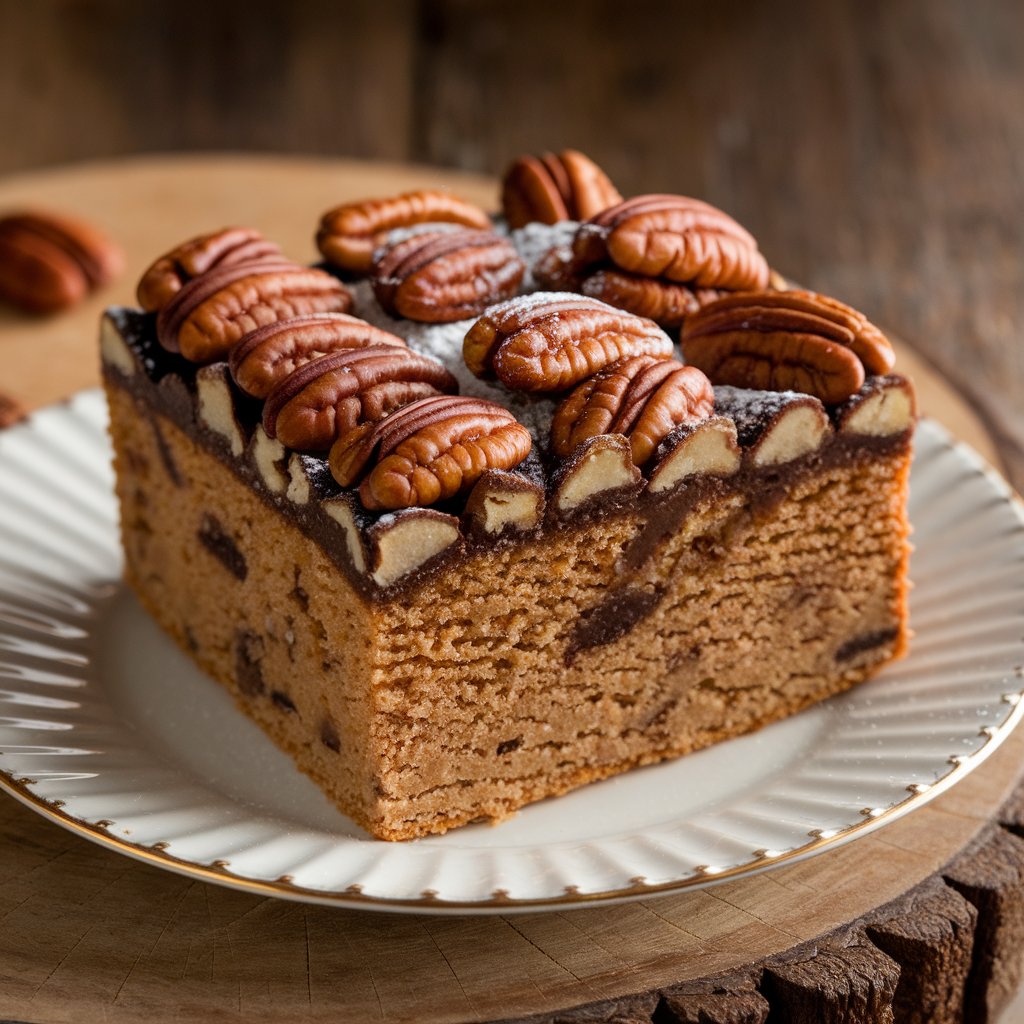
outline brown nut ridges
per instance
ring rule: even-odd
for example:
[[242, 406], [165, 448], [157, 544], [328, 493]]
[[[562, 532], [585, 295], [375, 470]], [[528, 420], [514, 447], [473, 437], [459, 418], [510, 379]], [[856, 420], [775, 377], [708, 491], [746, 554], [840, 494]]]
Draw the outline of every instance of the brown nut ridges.
[[659, 444], [678, 426], [696, 423], [710, 416], [714, 409], [714, 392], [710, 381], [698, 368], [684, 365], [675, 359], [654, 359], [648, 355], [623, 359], [604, 369], [579, 385], [557, 408], [551, 425], [551, 449], [557, 455], [565, 459], [586, 439], [605, 434], [623, 434], [629, 438], [634, 464], [642, 467], [653, 457]]
[[476, 316], [489, 306], [516, 294], [525, 272], [525, 264], [509, 241], [489, 231], [458, 230], [449, 232], [417, 235], [387, 248], [375, 259], [372, 275], [374, 293], [386, 313], [421, 322], [451, 322]]
[[805, 291], [768, 291], [727, 296], [709, 305], [686, 321], [681, 341], [686, 360], [702, 369], [714, 383], [775, 391], [793, 390], [813, 395], [826, 404], [837, 404], [859, 390], [868, 374], [886, 374], [892, 367], [895, 358], [887, 338], [859, 312], [832, 298]]
[[197, 363], [208, 363], [223, 359], [243, 336], [261, 326], [281, 320], [316, 312], [348, 312], [352, 303], [351, 295], [341, 283], [323, 271], [302, 267], [284, 259], [268, 258], [255, 263], [241, 263], [215, 267], [185, 284], [157, 314], [157, 337], [163, 347]]
[[252, 228], [230, 227], [193, 238], [177, 246], [157, 259], [143, 274], [139, 281], [136, 294], [140, 305], [148, 312], [156, 312], [163, 308], [188, 282], [216, 267], [270, 260], [280, 261], [284, 258], [278, 246], [263, 237], [261, 233]]
[[76, 218], [39, 211], [10, 214], [0, 218], [0, 299], [31, 313], [48, 314], [68, 308], [80, 301], [91, 291], [109, 283], [122, 271], [123, 259], [120, 248], [95, 227]]
[[332, 352], [385, 345], [407, 348], [405, 340], [353, 316], [336, 313], [316, 313], [275, 322], [256, 329], [243, 337], [232, 349], [229, 356], [229, 368], [235, 383], [245, 393], [254, 398], [265, 399], [275, 387], [297, 369]]
[[770, 271], [752, 236], [726, 213], [704, 202], [684, 196], [654, 194], [634, 197], [604, 211], [581, 225], [573, 241], [573, 254], [581, 266], [597, 266], [610, 261], [622, 270], [648, 277], [663, 277], [670, 281], [731, 290], [766, 288], [769, 282]]
[[584, 220], [621, 201], [622, 197], [603, 170], [588, 157], [577, 151], [568, 149], [557, 154], [546, 152], [537, 157], [530, 155], [519, 156], [507, 169], [502, 186], [502, 208], [509, 226], [514, 229], [532, 222], [551, 224], [564, 220]]
[[333, 352], [297, 368], [270, 392], [263, 408], [263, 425], [266, 432], [286, 446], [301, 451], [326, 451], [340, 435], [362, 424], [379, 420], [396, 409], [422, 397], [457, 391], [457, 381], [439, 361], [396, 345], [371, 345], [366, 347]]
[[372, 269], [374, 251], [384, 242], [390, 231], [430, 223], [448, 223], [484, 230], [491, 229], [490, 219], [481, 208], [440, 190], [424, 189], [386, 198], [370, 199], [347, 203], [330, 210], [323, 215], [316, 239], [319, 250], [332, 266], [351, 272], [366, 273]]
[[485, 400], [454, 396], [434, 396], [409, 404], [376, 424], [366, 424], [342, 435], [331, 449], [329, 463], [336, 480], [345, 487], [360, 481], [359, 496], [365, 507], [374, 511], [433, 504], [468, 492], [485, 471], [512, 469], [526, 458], [532, 447], [531, 434], [504, 407]]
[[464, 340], [463, 355], [468, 368], [479, 377], [495, 376], [511, 389], [530, 392], [561, 392], [569, 389], [605, 367], [627, 356], [647, 355], [668, 359], [674, 349], [671, 340], [655, 323], [614, 308], [596, 300], [570, 293], [536, 293], [493, 306], [471, 327]]

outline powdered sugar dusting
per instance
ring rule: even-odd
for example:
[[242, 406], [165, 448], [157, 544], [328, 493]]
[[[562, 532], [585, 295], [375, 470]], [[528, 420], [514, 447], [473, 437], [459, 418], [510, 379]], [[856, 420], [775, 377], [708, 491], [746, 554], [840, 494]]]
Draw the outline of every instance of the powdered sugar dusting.
[[[374, 325], [405, 339], [412, 350], [439, 360], [457, 378], [460, 394], [496, 402], [509, 410], [531, 433], [537, 446], [545, 449], [556, 402], [551, 399], [510, 391], [499, 383], [479, 380], [467, 367], [463, 358], [463, 340], [476, 318], [441, 324], [427, 324], [392, 318], [382, 310], [368, 282], [364, 280], [348, 285], [354, 300], [353, 313]], [[538, 298], [550, 300], [553, 294], [546, 293], [539, 296], [526, 296], [509, 301], [516, 302]], [[575, 300], [580, 298], [575, 295], [568, 295]]]
[[533, 267], [552, 248], [569, 246], [580, 225], [575, 221], [561, 221], [552, 225], [537, 223], [531, 223], [510, 233], [510, 240], [528, 267], [523, 283], [523, 290], [527, 292], [534, 291], [539, 287], [533, 275]]

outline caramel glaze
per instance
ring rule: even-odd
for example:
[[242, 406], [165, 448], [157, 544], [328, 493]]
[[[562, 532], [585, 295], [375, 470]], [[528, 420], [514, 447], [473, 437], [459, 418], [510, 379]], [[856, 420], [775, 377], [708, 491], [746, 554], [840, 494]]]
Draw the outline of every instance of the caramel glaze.
[[[197, 416], [196, 366], [161, 347], [156, 340], [155, 315], [129, 309], [114, 309], [107, 312], [137, 362], [139, 372], [128, 376], [108, 362], [103, 367], [105, 381], [132, 394], [141, 409], [164, 415], [210, 454], [216, 457], [278, 513], [308, 535], [345, 574], [357, 592], [368, 602], [394, 600], [485, 546], [545, 542], [543, 538], [604, 516], [638, 515], [642, 525], [622, 556], [620, 581], [600, 605], [587, 610], [568, 631], [567, 662], [582, 650], [618, 639], [654, 610], [661, 595], [629, 586], [632, 578], [694, 509], [740, 492], [748, 498], [739, 515], [746, 521], [768, 518], [797, 481], [837, 464], [849, 465], [907, 451], [911, 443], [912, 429], [886, 437], [832, 434], [818, 450], [780, 466], [755, 467], [746, 460], [731, 477], [694, 476], [664, 495], [632, 489], [600, 495], [566, 518], [549, 514], [540, 527], [529, 533], [508, 532], [497, 538], [476, 538], [464, 527], [463, 540], [385, 589], [353, 566], [343, 527], [321, 509], [322, 500], [356, 493], [340, 487], [332, 477], [325, 457], [300, 455], [310, 486], [310, 500], [304, 505], [269, 491], [248, 455], [233, 457], [227, 440], [204, 425]], [[558, 468], [538, 445], [516, 472], [551, 496], [552, 482]], [[244, 434], [249, 438], [260, 421], [261, 403], [235, 393], [235, 411]], [[366, 512], [355, 498], [350, 505], [357, 528], [365, 541], [386, 514]], [[463, 501], [436, 506], [438, 512], [460, 516]], [[695, 552], [695, 561], [721, 557], [721, 551]], [[760, 433], [746, 424], [743, 443], [750, 444]], [[877, 387], [873, 379], [865, 387]]]

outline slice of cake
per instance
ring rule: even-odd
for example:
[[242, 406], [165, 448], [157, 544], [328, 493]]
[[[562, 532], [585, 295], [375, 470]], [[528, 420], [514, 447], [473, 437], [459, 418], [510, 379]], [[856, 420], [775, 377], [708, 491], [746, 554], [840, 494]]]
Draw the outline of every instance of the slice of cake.
[[[418, 194], [333, 210], [319, 233], [324, 254], [355, 252], [367, 278], [296, 266], [253, 232], [225, 231], [194, 240], [159, 260], [139, 285], [143, 310], [110, 310], [103, 321], [102, 344], [128, 582], [150, 613], [345, 812], [377, 838], [407, 839], [506, 815], [532, 801], [750, 731], [860, 683], [906, 645], [907, 485], [915, 409], [910, 383], [891, 373], [891, 349], [874, 326], [843, 304], [809, 293], [775, 290], [753, 240], [718, 211], [679, 197], [639, 197], [576, 227], [545, 227], [553, 249], [574, 230], [576, 258], [672, 288], [715, 292], [687, 308], [680, 347], [653, 321], [576, 291], [514, 295], [547, 255], [537, 223], [504, 237], [487, 231], [468, 203]], [[639, 264], [628, 247], [647, 246], [653, 231], [669, 250]], [[539, 165], [557, 183], [560, 165]], [[697, 237], [704, 259], [689, 258]]]

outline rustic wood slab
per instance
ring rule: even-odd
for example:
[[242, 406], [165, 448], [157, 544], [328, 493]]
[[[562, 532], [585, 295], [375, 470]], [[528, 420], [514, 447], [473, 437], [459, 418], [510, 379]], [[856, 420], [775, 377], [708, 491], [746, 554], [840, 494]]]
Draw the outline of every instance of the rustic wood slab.
[[[884, 829], [807, 861], [707, 890], [611, 907], [507, 917], [451, 918], [364, 913], [293, 904], [219, 888], [140, 864], [73, 836], [9, 799], [0, 801], [0, 1017], [43, 1024], [70, 1022], [371, 1021], [451, 1022], [509, 1020], [647, 1022], [879, 1021], [990, 1021], [1019, 983], [1024, 910], [1024, 794], [1015, 795], [1024, 748], [1024, 734], [1015, 736], [963, 782], [925, 807]], [[319, 212], [346, 198], [434, 182], [492, 206], [496, 188], [490, 179], [389, 165], [282, 159], [184, 156], [88, 166], [0, 181], [0, 210], [31, 203], [76, 212], [101, 222], [127, 249], [129, 270], [123, 281], [77, 310], [49, 321], [0, 316], [0, 392], [25, 407], [38, 407], [98, 381], [94, 324], [107, 302], [129, 302], [137, 273], [164, 247], [193, 232], [232, 222], [258, 225], [297, 259], [313, 259], [312, 233]], [[905, 345], [899, 363], [916, 378], [923, 408], [995, 461], [998, 450], [967, 404]]]

